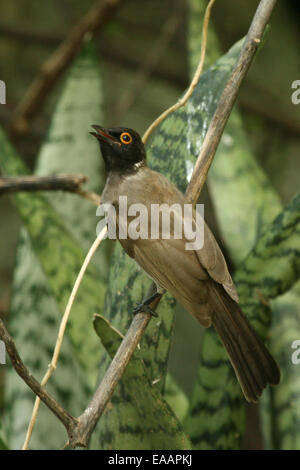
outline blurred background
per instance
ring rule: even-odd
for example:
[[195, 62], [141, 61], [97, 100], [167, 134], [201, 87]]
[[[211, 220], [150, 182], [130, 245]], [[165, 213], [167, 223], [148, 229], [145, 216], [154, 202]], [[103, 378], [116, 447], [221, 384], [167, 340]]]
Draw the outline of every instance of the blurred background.
[[[95, 33], [95, 40], [103, 73], [104, 88], [105, 126], [124, 125], [135, 129], [142, 134], [150, 123], [165, 109], [176, 101], [188, 84], [187, 36], [188, 2], [181, 0], [127, 0], [122, 3], [104, 29]], [[291, 102], [292, 82], [300, 78], [300, 10], [297, 1], [287, 0], [278, 3], [274, 11], [262, 54], [258, 54], [243, 85], [238, 101], [247, 135], [255, 156], [265, 170], [285, 204], [300, 190], [300, 107]], [[0, 79], [6, 82], [6, 105], [0, 105], [0, 123], [9, 133], [13, 125], [14, 113], [20, 101], [42, 65], [64, 39], [73, 26], [80, 22], [94, 2], [70, 0], [52, 0], [48, 2], [37, 2], [33, 0], [0, 0], [1, 15], [0, 24]], [[191, 392], [197, 366], [200, 328], [194, 319], [180, 313], [176, 318], [174, 337], [171, 351], [170, 370], [187, 394]], [[14, 265], [20, 226], [18, 214], [9, 196], [1, 196], [0, 202], [0, 315], [4, 318], [8, 317]], [[253, 0], [228, 0], [224, 2], [217, 1], [213, 10], [212, 19], [224, 53], [234, 43], [245, 35], [258, 2]], [[60, 76], [24, 135], [13, 136], [14, 144], [29, 167], [33, 169], [40, 146], [46, 135], [51, 115], [63, 82]], [[207, 189], [204, 196], [206, 218], [222, 244]], [[246, 438], [244, 448], [260, 448], [262, 444], [259, 433], [248, 432]], [[248, 429], [253, 430], [257, 419], [255, 410], [250, 406]], [[1, 391], [6, 379], [0, 368]]]

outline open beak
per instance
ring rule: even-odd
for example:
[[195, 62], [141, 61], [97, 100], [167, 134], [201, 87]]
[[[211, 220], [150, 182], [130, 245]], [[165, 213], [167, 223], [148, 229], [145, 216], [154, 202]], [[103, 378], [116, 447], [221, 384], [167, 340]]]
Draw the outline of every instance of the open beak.
[[97, 138], [99, 140], [107, 143], [111, 145], [114, 143], [119, 143], [116, 139], [112, 137], [106, 129], [98, 125], [92, 125], [92, 128], [97, 132], [90, 132], [90, 134]]

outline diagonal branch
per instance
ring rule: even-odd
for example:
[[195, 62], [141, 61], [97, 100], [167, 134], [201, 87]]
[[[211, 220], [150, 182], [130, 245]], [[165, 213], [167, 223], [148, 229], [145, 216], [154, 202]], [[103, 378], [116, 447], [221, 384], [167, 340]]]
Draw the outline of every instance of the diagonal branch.
[[93, 33], [97, 30], [102, 29], [110, 20], [124, 0], [104, 0], [97, 3], [93, 6], [82, 20], [72, 29], [67, 37], [59, 47], [42, 66], [39, 73], [30, 86], [15, 112], [8, 130], [8, 134], [10, 138], [15, 139], [27, 132], [30, 120], [35, 116], [43, 104], [47, 95], [75, 57], [81, 45], [82, 41], [87, 33]]

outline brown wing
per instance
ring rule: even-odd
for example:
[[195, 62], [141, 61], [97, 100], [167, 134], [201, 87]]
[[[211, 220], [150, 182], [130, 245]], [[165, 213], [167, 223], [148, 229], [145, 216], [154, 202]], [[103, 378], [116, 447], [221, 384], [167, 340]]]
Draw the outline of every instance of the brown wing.
[[[201, 291], [205, 299], [206, 293], [205, 283], [201, 282], [210, 277], [217, 282], [221, 284], [228, 293], [234, 300], [238, 302], [238, 296], [223, 255], [215, 239], [208, 226], [204, 223], [204, 244], [202, 249], [195, 251], [185, 249], [186, 239], [177, 240], [173, 238], [169, 240], [144, 240], [138, 239], [133, 242], [129, 240], [119, 240], [126, 252], [137, 261], [137, 262], [157, 284], [169, 291], [183, 303], [183, 300], [201, 303]], [[127, 178], [119, 185], [118, 194], [128, 196], [128, 208], [131, 204], [143, 203], [147, 206], [154, 204], [166, 204], [170, 205], [178, 203], [183, 206], [187, 201], [182, 193], [167, 179], [161, 174], [147, 168], [133, 176]]]

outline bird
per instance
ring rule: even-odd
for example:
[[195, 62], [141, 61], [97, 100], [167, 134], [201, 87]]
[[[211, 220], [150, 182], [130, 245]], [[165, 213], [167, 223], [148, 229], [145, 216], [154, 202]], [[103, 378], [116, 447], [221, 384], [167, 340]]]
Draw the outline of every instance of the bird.
[[[155, 283], [157, 289], [155, 293], [139, 305], [134, 312], [145, 311], [152, 312], [148, 304], [168, 290], [183, 307], [199, 321], [202, 326], [207, 328], [213, 325], [226, 350], [245, 398], [249, 402], [256, 403], [267, 385], [277, 385], [280, 380], [280, 371], [276, 362], [240, 308], [237, 290], [228, 269], [225, 258], [212, 232], [204, 220], [203, 235], [203, 246], [198, 249], [186, 249], [187, 240], [184, 235], [180, 238], [162, 236], [161, 225], [157, 238], [130, 237], [128, 233], [121, 237], [116, 235], [124, 250], [145, 272]], [[116, 215], [116, 225], [118, 229], [124, 222], [124, 217], [120, 213], [120, 197], [126, 197], [128, 207], [135, 204], [142, 205], [149, 210], [156, 204], [178, 205], [183, 208], [188, 201], [181, 191], [168, 179], [162, 174], [153, 170], [148, 166], [145, 147], [139, 134], [134, 130], [127, 127], [105, 128], [98, 125], [91, 125], [95, 132], [90, 132], [99, 142], [106, 172], [106, 181], [100, 202], [114, 208]], [[194, 211], [192, 215], [194, 227], [198, 228]], [[127, 223], [133, 220], [133, 216], [127, 216]]]

